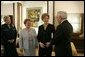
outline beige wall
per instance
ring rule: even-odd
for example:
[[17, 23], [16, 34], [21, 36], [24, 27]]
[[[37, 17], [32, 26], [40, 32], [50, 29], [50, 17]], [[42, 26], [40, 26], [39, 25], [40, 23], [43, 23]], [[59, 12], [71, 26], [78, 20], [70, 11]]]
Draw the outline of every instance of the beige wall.
[[[53, 9], [53, 6], [53, 1], [49, 1], [48, 5], [49, 7], [48, 8], [48, 12], [50, 16], [50, 18], [49, 23], [53, 24], [53, 11], [54, 10], [55, 10], [54, 13], [55, 16], [58, 11], [66, 11], [68, 13], [84, 13], [84, 1], [55, 1], [54, 7], [56, 8]], [[22, 1], [22, 23], [21, 21], [22, 25], [21, 27], [24, 28], [25, 27], [23, 23], [23, 22], [26, 17], [26, 8], [35, 7], [42, 7], [42, 13], [46, 13], [47, 11], [47, 1]], [[13, 4], [11, 3], [5, 4], [1, 3], [1, 15], [9, 15], [9, 14], [13, 15]], [[17, 7], [17, 5], [15, 2], [15, 22], [16, 24], [15, 25], [17, 26], [17, 9], [16, 11]], [[43, 24], [42, 20], [40, 19], [38, 23], [38, 26], [42, 24]], [[36, 32], [38, 32], [38, 27], [34, 29], [36, 29]], [[59, 23], [55, 22], [56, 25], [59, 25], [57, 24]]]
[[6, 3], [8, 4], [4, 3], [6, 4], [2, 3], [1, 4], [1, 15], [13, 15], [13, 4], [11, 3]]
[[58, 11], [65, 11], [69, 13], [84, 13], [84, 1], [55, 1], [55, 13]]

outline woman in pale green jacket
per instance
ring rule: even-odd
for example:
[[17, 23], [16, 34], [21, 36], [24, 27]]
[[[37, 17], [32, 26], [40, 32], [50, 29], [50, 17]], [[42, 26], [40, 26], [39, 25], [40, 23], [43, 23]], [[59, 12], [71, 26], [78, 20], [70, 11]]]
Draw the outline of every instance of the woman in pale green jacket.
[[31, 28], [31, 20], [29, 19], [25, 19], [24, 23], [26, 27], [27, 28], [22, 29], [19, 34], [20, 36], [19, 47], [23, 49], [24, 49], [24, 56], [35, 56], [36, 55], [35, 51], [36, 52], [35, 50], [37, 45], [36, 33], [35, 29]]

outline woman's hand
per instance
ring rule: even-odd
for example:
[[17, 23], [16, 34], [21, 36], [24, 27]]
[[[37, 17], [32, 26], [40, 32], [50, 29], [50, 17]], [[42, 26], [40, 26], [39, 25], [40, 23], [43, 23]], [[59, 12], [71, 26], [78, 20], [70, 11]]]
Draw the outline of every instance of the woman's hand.
[[39, 42], [39, 44], [41, 48], [45, 48], [45, 45], [43, 43]]
[[46, 47], [49, 47], [50, 46], [50, 42], [47, 42], [46, 45]]
[[14, 39], [10, 39], [12, 40], [8, 40], [8, 42], [13, 43], [14, 41]]

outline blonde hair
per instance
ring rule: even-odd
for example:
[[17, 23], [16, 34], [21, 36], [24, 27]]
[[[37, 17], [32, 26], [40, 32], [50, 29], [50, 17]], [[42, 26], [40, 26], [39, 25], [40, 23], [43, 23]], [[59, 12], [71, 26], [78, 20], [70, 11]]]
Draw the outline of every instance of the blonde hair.
[[42, 21], [47, 15], [49, 19], [49, 15], [47, 13], [43, 13], [41, 17]]

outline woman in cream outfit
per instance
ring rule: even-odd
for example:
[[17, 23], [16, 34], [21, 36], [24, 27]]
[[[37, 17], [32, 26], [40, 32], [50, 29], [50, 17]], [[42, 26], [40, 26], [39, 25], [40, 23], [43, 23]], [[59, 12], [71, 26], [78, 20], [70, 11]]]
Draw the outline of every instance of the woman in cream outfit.
[[26, 27], [27, 28], [22, 29], [19, 34], [20, 36], [19, 47], [23, 49], [24, 49], [24, 56], [35, 56], [36, 55], [35, 50], [35, 49], [37, 45], [36, 33], [34, 29], [32, 28], [31, 27], [31, 20], [29, 19], [25, 19], [24, 23]]

